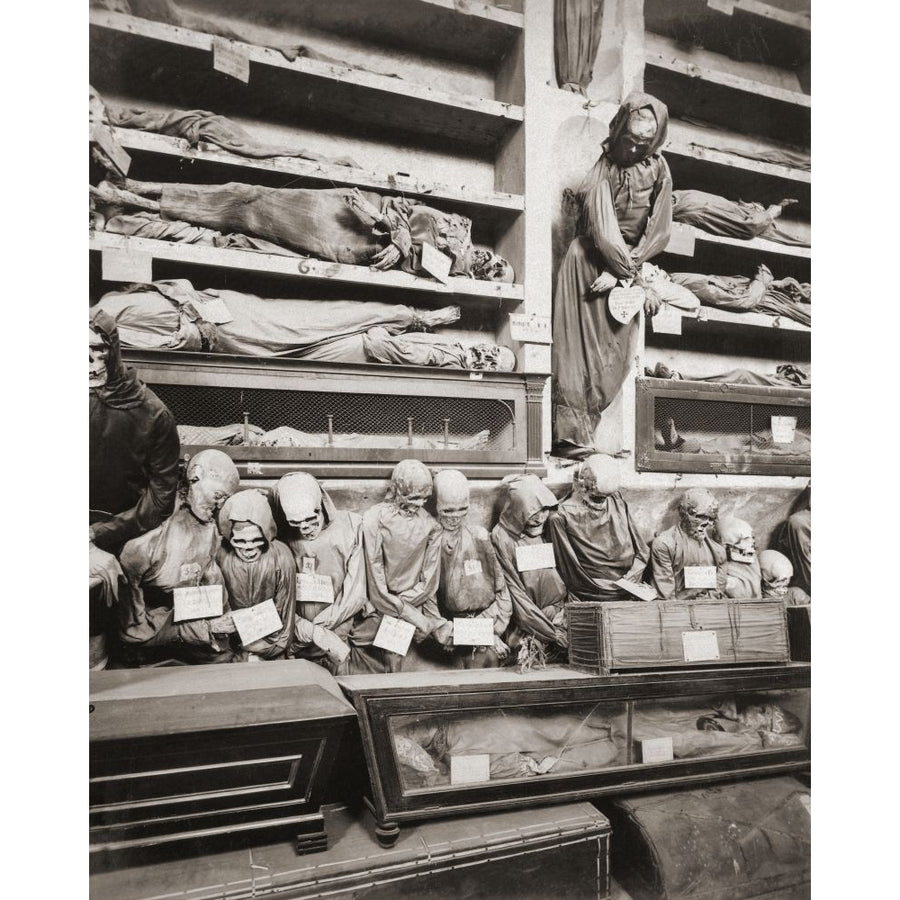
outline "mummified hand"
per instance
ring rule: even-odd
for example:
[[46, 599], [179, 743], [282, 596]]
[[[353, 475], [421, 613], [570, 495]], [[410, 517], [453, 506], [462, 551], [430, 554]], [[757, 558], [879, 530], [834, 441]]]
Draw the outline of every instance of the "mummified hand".
[[510, 651], [508, 646], [500, 637], [495, 635], [493, 649], [500, 659], [505, 659], [508, 655]]
[[652, 317], [658, 312], [662, 304], [662, 300], [658, 293], [650, 286], [646, 284], [642, 285], [645, 295], [644, 312], [647, 317]]
[[371, 268], [383, 271], [390, 269], [397, 264], [401, 257], [401, 253], [399, 248], [394, 243], [389, 244], [375, 255], [370, 264]]

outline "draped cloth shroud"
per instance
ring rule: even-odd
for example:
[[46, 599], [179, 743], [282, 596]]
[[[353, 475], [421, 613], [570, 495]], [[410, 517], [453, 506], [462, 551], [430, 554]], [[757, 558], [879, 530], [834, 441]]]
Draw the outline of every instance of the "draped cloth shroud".
[[811, 509], [805, 509], [797, 512], [790, 516], [786, 524], [784, 535], [785, 549], [794, 566], [794, 583], [808, 594], [811, 593]]
[[[651, 563], [652, 583], [660, 597], [665, 600], [672, 599], [682, 600], [705, 596], [724, 595], [726, 580], [723, 564], [727, 558], [724, 547], [707, 536], [703, 541], [698, 541], [685, 533], [679, 523], [655, 537], [652, 543], [650, 555]], [[696, 567], [701, 566], [716, 566], [717, 584], [716, 589], [685, 589], [684, 567]]]
[[726, 586], [725, 596], [732, 599], [749, 599], [762, 597], [761, 577], [758, 559], [754, 557], [749, 563], [737, 560], [727, 560], [722, 566], [726, 579], [734, 579], [738, 583], [733, 586]]
[[[552, 349], [554, 446], [561, 443], [590, 448], [602, 412], [619, 393], [635, 350], [639, 324], [636, 317], [624, 325], [610, 316], [605, 298], [594, 295], [589, 288], [604, 269], [619, 278], [632, 277], [645, 262], [664, 250], [669, 241], [672, 217], [672, 180], [668, 165], [659, 151], [666, 138], [668, 117], [666, 106], [650, 95], [634, 92], [628, 96], [610, 124], [610, 136], [603, 144], [604, 152], [580, 185], [576, 197], [579, 208], [576, 232], [558, 272], [553, 305], [553, 341]], [[609, 147], [626, 131], [631, 111], [650, 107], [657, 118], [657, 130], [643, 159], [630, 166], [620, 167], [609, 155]]]

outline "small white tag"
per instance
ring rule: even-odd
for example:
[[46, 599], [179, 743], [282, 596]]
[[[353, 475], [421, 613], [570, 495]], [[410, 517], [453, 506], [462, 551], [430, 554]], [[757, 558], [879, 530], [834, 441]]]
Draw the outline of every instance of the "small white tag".
[[621, 323], [626, 324], [632, 320], [637, 312], [643, 308], [645, 300], [644, 290], [639, 287], [618, 287], [611, 290], [607, 301], [609, 310], [613, 318]]
[[490, 754], [471, 754], [469, 755], [451, 755], [450, 762], [450, 785], [460, 785], [478, 783], [490, 781]]
[[715, 566], [686, 566], [684, 570], [685, 588], [694, 589], [704, 589], [708, 588], [715, 589], [717, 586], [717, 571]]
[[250, 607], [232, 610], [231, 616], [242, 644], [246, 646], [260, 639], [277, 632], [282, 628], [282, 623], [273, 599], [269, 599]]
[[92, 130], [91, 138], [103, 151], [122, 176], [127, 175], [131, 161], [129, 154], [122, 148], [109, 128], [98, 122]]
[[110, 248], [102, 250], [101, 260], [102, 278], [107, 281], [145, 283], [152, 282], [152, 257], [149, 253], [127, 249], [115, 249]]
[[510, 337], [514, 340], [524, 342], [552, 344], [551, 329], [551, 320], [549, 316], [541, 316], [533, 314], [509, 314]]
[[423, 241], [422, 245], [421, 260], [421, 267], [438, 280], [445, 284], [449, 282], [449, 275], [452, 262], [451, 258], [437, 249], [427, 241]]
[[205, 618], [211, 618], [221, 616], [223, 612], [223, 594], [221, 585], [206, 585], [202, 586], [180, 587], [174, 589], [174, 622]]
[[474, 372], [469, 372], [469, 376], [470, 380], [483, 380], [483, 372], [476, 372], [472, 371]]
[[493, 646], [494, 640], [493, 620], [485, 617], [467, 618], [453, 618], [453, 643], [457, 646]]
[[216, 325], [230, 323], [234, 318], [231, 314], [225, 302], [220, 297], [208, 296], [196, 297], [192, 301], [192, 305], [200, 317], [205, 321]]
[[298, 573], [297, 578], [297, 602], [307, 603], [334, 604], [334, 596], [333, 585], [330, 577], [326, 575], [319, 575], [312, 573]]
[[800, 803], [806, 809], [807, 813], [811, 815], [811, 794], [800, 794], [798, 798]]
[[789, 444], [794, 443], [797, 420], [795, 416], [771, 416], [771, 427], [773, 442], [780, 444]]
[[466, 559], [464, 562], [464, 576], [476, 575], [482, 573], [482, 565], [480, 560], [476, 559]]
[[641, 749], [641, 760], [644, 764], [672, 761], [674, 758], [673, 741], [671, 737], [662, 737], [658, 738], [646, 739], [640, 741]]
[[202, 570], [198, 563], [186, 563], [181, 565], [179, 572], [179, 580], [183, 585], [190, 586], [196, 585], [199, 581], [200, 575]]
[[683, 653], [685, 662], [695, 662], [720, 659], [719, 649], [716, 632], [710, 630], [682, 631]]
[[653, 316], [651, 320], [653, 332], [659, 334], [665, 334], [682, 335], [682, 316], [680, 311], [676, 308], [665, 302], [660, 308], [656, 315]]
[[385, 615], [382, 619], [377, 633], [373, 641], [374, 646], [405, 656], [408, 650], [415, 632], [415, 626], [400, 619]]
[[643, 601], [654, 601], [657, 597], [657, 592], [652, 586], [644, 583], [635, 583], [622, 578], [615, 582], [617, 586]]
[[669, 243], [665, 249], [665, 253], [689, 256], [694, 256], [695, 252], [696, 235], [692, 227], [681, 223], [672, 223]]
[[522, 572], [547, 568], [555, 568], [555, 555], [552, 543], [534, 544], [516, 546], [516, 559], [517, 571]]
[[312, 557], [303, 557], [301, 564], [301, 573], [306, 574], [310, 574], [315, 573], [316, 567], [316, 558]]
[[250, 461], [252, 462], [247, 462], [246, 466], [247, 476], [261, 476], [263, 473], [263, 467], [261, 463]]
[[233, 42], [220, 37], [213, 37], [212, 49], [213, 53], [213, 68], [218, 71], [240, 80], [245, 83], [249, 83], [250, 61], [246, 50]]

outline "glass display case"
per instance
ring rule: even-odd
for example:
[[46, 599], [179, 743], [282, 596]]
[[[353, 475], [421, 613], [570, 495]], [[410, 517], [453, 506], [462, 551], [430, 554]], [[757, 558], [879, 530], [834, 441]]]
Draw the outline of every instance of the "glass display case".
[[404, 673], [388, 676], [348, 676], [338, 680], [357, 710], [370, 778], [368, 803], [377, 820], [376, 834], [385, 846], [393, 844], [404, 821], [535, 804], [548, 803], [724, 779], [738, 775], [767, 774], [806, 768], [809, 761], [809, 665], [791, 663], [762, 667], [594, 677], [562, 666], [524, 674], [503, 670]]

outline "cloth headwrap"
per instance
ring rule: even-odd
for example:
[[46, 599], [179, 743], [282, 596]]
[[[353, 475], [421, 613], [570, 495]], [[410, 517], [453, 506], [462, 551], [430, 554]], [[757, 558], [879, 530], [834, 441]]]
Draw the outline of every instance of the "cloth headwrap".
[[392, 471], [391, 478], [385, 497], [385, 501], [395, 501], [398, 492], [402, 494], [408, 494], [413, 492], [428, 491], [432, 489], [432, 476], [425, 464], [418, 460], [410, 459], [404, 459], [399, 462]]
[[240, 479], [238, 471], [232, 459], [224, 451], [213, 449], [205, 449], [196, 454], [188, 463], [186, 469], [186, 475], [188, 480], [197, 469], [221, 481], [231, 495], [238, 489]]
[[718, 521], [716, 528], [720, 542], [726, 545], [734, 544], [741, 540], [745, 535], [753, 533], [750, 524], [736, 517], [727, 517]]
[[619, 138], [628, 131], [629, 121], [632, 112], [646, 108], [651, 109], [656, 117], [657, 125], [656, 133], [651, 141], [645, 154], [638, 162], [656, 153], [662, 146], [667, 138], [668, 117], [668, 110], [665, 104], [651, 95], [635, 91], [628, 95], [609, 124], [609, 136], [603, 143], [604, 150], [608, 151], [611, 145]]
[[793, 567], [789, 559], [783, 554], [772, 549], [763, 551], [759, 555], [759, 564], [762, 577], [765, 582], [770, 583], [781, 578], [790, 578], [793, 574]]
[[286, 521], [301, 521], [313, 516], [317, 507], [321, 507], [326, 525], [335, 518], [336, 507], [327, 493], [313, 476], [305, 472], [294, 472], [284, 476], [278, 481], [273, 490], [273, 496]]
[[146, 390], [134, 371], [125, 368], [122, 361], [120, 343], [117, 328], [112, 318], [104, 311], [94, 308], [89, 315], [90, 328], [99, 333], [108, 350], [107, 361], [107, 380], [104, 386], [90, 389], [90, 393], [107, 406], [118, 409], [125, 409], [137, 406], [145, 401]]
[[276, 536], [276, 527], [268, 501], [261, 491], [254, 489], [248, 489], [232, 495], [224, 504], [219, 514], [219, 530], [226, 539], [230, 540], [235, 523], [249, 522], [259, 527], [266, 541], [270, 543]]
[[499, 520], [502, 527], [510, 533], [518, 537], [524, 532], [525, 524], [530, 517], [544, 508], [556, 508], [558, 500], [551, 490], [534, 474], [508, 476], [504, 481], [508, 486], [507, 498]]
[[434, 477], [434, 488], [438, 505], [443, 506], [459, 503], [468, 503], [470, 494], [469, 483], [465, 476], [457, 470], [440, 470]]
[[[618, 464], [612, 457], [604, 454], [592, 454], [583, 461], [579, 471], [580, 477], [579, 481], [587, 475], [589, 481], [592, 476], [599, 492], [609, 495], [619, 490], [621, 481]], [[576, 483], [575, 494], [580, 497], [582, 493], [580, 484]]]

